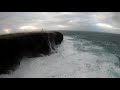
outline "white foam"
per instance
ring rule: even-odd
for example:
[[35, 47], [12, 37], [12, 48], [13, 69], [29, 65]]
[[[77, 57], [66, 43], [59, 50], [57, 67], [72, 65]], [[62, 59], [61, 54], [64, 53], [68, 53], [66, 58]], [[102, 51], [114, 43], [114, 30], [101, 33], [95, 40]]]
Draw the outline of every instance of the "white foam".
[[[91, 52], [85, 52], [77, 50], [76, 46], [75, 48], [74, 46], [75, 42], [73, 39], [73, 38], [65, 36], [63, 43], [59, 46], [58, 51], [58, 53], [55, 53], [49, 56], [41, 57], [34, 58], [28, 59], [27, 58], [22, 61], [21, 64], [17, 70], [11, 74], [7, 75], [1, 75], [0, 77], [5, 78], [71, 78], [98, 78], [109, 78], [113, 77], [115, 78], [120, 77], [120, 68], [114, 64], [119, 63], [118, 59], [115, 55], [105, 52], [103, 47], [92, 45], [88, 45], [85, 43], [90, 43], [92, 42], [82, 40], [82, 42], [78, 42], [79, 45], [81, 45], [81, 47], [85, 47], [84, 49], [90, 50], [92, 47], [92, 49], [103, 50], [103, 52], [99, 54], [95, 54]], [[86, 44], [87, 46], [84, 45]]]

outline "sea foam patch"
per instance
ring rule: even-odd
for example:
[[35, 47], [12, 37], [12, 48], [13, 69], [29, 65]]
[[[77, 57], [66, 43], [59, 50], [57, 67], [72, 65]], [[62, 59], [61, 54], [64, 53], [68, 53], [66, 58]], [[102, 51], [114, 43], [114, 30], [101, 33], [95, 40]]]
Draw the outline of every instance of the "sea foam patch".
[[[107, 52], [101, 47], [92, 45], [92, 43], [86, 47], [88, 51], [85, 52], [77, 49], [74, 45], [74, 39], [71, 37], [65, 36], [65, 37], [62, 44], [57, 48], [58, 52], [53, 54], [49, 56], [33, 58], [30, 59], [26, 58], [21, 62], [21, 64], [17, 70], [8, 75], [1, 75], [0, 77], [5, 78], [43, 78], [81, 78], [112, 78], [110, 77], [116, 78], [120, 77], [120, 67], [115, 64], [120, 62], [119, 61], [117, 57], [113, 54]], [[81, 47], [85, 46], [89, 41], [86, 41], [82, 40], [82, 42], [77, 41], [78, 43], [76, 44], [82, 45]], [[98, 54], [92, 53], [93, 52], [90, 47], [94, 47], [92, 49], [101, 50], [102, 53], [100, 55], [98, 51]], [[85, 47], [84, 49], [86, 49]]]

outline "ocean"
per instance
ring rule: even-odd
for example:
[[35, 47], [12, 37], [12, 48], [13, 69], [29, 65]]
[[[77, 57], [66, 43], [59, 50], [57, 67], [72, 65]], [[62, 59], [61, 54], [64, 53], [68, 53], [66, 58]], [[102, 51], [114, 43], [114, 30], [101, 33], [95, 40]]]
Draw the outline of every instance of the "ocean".
[[59, 31], [64, 34], [64, 39], [62, 43], [58, 46], [57, 51], [58, 52], [55, 52], [49, 56], [46, 56], [34, 58], [24, 58], [21, 63], [20, 66], [14, 71], [10, 73], [12, 74], [4, 74], [0, 75], [0, 78], [120, 78], [120, 35], [118, 34], [106, 33], [98, 32], [78, 31]]

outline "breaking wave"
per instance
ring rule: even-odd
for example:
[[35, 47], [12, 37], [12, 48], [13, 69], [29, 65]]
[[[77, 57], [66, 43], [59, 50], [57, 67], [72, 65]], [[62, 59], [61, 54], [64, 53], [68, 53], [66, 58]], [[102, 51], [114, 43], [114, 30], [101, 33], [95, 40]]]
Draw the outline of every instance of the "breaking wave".
[[117, 58], [115, 54], [108, 53], [105, 49], [106, 48], [96, 45], [95, 45], [90, 41], [83, 39], [75, 40], [75, 38], [73, 37], [65, 36], [63, 41], [61, 45], [59, 45], [57, 49], [57, 53], [54, 53], [49, 56], [40, 57], [34, 58], [24, 58], [17, 70], [13, 72], [10, 74], [1, 75], [0, 77], [3, 78], [119, 78], [120, 76], [120, 63], [118, 57]]

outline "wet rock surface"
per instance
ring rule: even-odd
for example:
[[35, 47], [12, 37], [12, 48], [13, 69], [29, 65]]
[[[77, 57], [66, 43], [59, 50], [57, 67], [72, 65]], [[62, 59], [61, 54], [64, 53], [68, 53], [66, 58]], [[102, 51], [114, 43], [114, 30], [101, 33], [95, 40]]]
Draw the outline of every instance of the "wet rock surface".
[[20, 61], [21, 61], [23, 57], [36, 57], [42, 55], [49, 55], [51, 50], [51, 49], [55, 49], [55, 46], [59, 45], [63, 40], [63, 34], [58, 32], [31, 32], [27, 33], [16, 33], [4, 35], [0, 35], [0, 74], [4, 74], [9, 73], [9, 70], [14, 70], [16, 66], [17, 67], [20, 63]]

